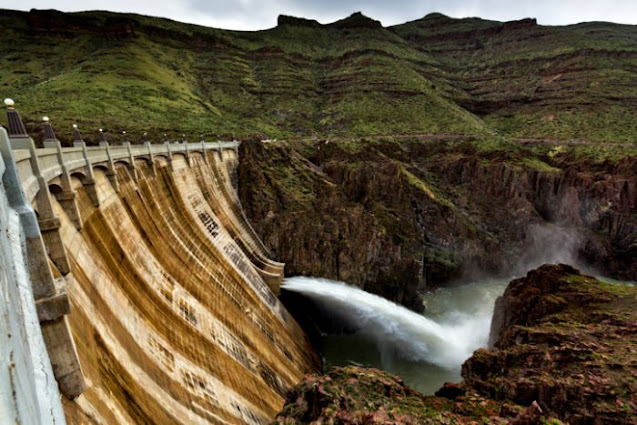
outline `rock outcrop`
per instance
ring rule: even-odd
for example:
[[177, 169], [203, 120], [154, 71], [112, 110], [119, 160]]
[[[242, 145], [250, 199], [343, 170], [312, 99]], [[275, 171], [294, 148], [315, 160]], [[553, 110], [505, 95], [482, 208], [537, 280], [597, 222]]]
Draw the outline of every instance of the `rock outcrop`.
[[486, 396], [500, 400], [511, 400], [524, 406], [536, 400], [543, 410], [571, 424], [620, 424], [635, 423], [637, 416], [637, 361], [633, 350], [637, 343], [637, 287], [612, 284], [604, 284], [593, 278], [582, 275], [571, 266], [560, 265], [541, 267], [528, 273], [526, 277], [512, 281], [503, 295], [496, 303], [491, 335], [494, 350], [479, 350], [462, 366], [466, 386]]
[[368, 28], [371, 29], [383, 29], [382, 24], [378, 21], [370, 18], [364, 15], [360, 12], [357, 12], [344, 19], [335, 22], [329, 25], [331, 27], [342, 29]]
[[599, 163], [551, 153], [551, 147], [539, 154], [527, 151], [476, 150], [482, 141], [443, 140], [403, 142], [381, 140], [352, 142], [246, 143], [241, 148], [242, 159], [239, 167], [241, 201], [250, 220], [276, 257], [286, 261], [289, 274], [313, 275], [342, 280], [415, 309], [421, 307], [416, 293], [424, 286], [439, 285], [459, 277], [480, 274], [518, 274], [545, 262], [577, 262], [590, 264], [607, 275], [629, 280], [637, 279], [637, 159], [629, 158]]
[[279, 424], [335, 422], [349, 424], [395, 423], [432, 424], [514, 424], [518, 425], [547, 424], [635, 424], [637, 416], [637, 363], [633, 352], [637, 342], [637, 287], [602, 283], [594, 278], [582, 275], [574, 267], [563, 265], [545, 265], [512, 282], [497, 303], [493, 327], [494, 349], [479, 349], [463, 366], [464, 383], [446, 384], [433, 396], [423, 396], [405, 386], [401, 379], [377, 370], [352, 367], [334, 368], [325, 376], [309, 375], [288, 394], [286, 406], [274, 422]]
[[316, 28], [322, 26], [318, 21], [309, 19], [302, 18], [286, 15], [279, 15], [277, 21], [278, 26], [285, 25], [304, 27], [311, 27]]
[[522, 409], [516, 409], [502, 403], [487, 399], [476, 394], [463, 395], [453, 400], [441, 397], [424, 396], [404, 384], [401, 379], [376, 369], [367, 369], [350, 366], [333, 368], [327, 375], [321, 376], [312, 375], [307, 377], [289, 393], [285, 408], [276, 418], [273, 424], [337, 423], [342, 424], [418, 424], [427, 425], [450, 424], [469, 424], [480, 418], [482, 424], [500, 424], [509, 422], [499, 415], [501, 410], [505, 415], [521, 416]]

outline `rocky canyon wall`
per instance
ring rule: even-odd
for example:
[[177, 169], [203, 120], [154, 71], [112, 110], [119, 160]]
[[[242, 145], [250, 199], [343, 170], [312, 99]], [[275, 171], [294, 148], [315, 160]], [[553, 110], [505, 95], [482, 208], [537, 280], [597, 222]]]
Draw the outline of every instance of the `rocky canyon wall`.
[[315, 141], [288, 143], [247, 143], [241, 146], [242, 159], [239, 168], [241, 201], [249, 218], [265, 242], [287, 266], [288, 274], [313, 275], [343, 280], [416, 309], [423, 308], [417, 297], [418, 288], [481, 275], [516, 275], [545, 262], [564, 262], [585, 265], [594, 272], [629, 280], [637, 279], [637, 159], [629, 156], [618, 160], [594, 161], [563, 154], [549, 146], [543, 150], [521, 146], [486, 147], [483, 140], [442, 140], [411, 140]]

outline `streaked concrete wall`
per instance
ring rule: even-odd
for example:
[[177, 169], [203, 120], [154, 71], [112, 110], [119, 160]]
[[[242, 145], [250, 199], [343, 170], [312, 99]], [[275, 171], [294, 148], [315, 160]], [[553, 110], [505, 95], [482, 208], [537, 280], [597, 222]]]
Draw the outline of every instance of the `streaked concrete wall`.
[[[40, 227], [38, 267], [29, 266], [32, 275], [45, 266], [49, 280], [65, 285], [62, 294], [71, 306], [54, 317], [58, 303], [36, 297], [37, 314], [29, 296], [31, 315], [12, 313], [18, 325], [33, 332], [20, 334], [18, 341], [31, 343], [39, 338], [39, 354], [43, 354], [42, 334], [54, 368], [46, 361], [45, 385], [33, 384], [13, 399], [5, 396], [18, 388], [10, 378], [1, 393], [7, 410], [18, 423], [52, 423], [63, 420], [55, 380], [59, 385], [66, 422], [80, 424], [203, 423], [265, 424], [281, 409], [287, 389], [296, 384], [305, 373], [316, 371], [319, 362], [306, 335], [276, 297], [285, 266], [271, 259], [241, 210], [235, 190], [236, 143], [211, 143], [87, 147], [82, 143], [63, 150], [57, 141], [45, 142], [45, 149], [35, 149], [30, 138], [11, 139], [12, 172], [33, 228]], [[38, 361], [20, 352], [24, 373], [38, 374]], [[20, 264], [15, 246], [6, 245], [7, 264]], [[28, 412], [40, 412], [47, 417], [19, 417], [21, 403]], [[15, 307], [10, 300], [1, 300], [4, 309]], [[35, 283], [23, 274], [26, 287]], [[48, 401], [57, 405], [42, 409]]]
[[124, 164], [117, 167], [118, 193], [104, 170], [96, 169], [93, 174], [100, 207], [95, 206], [79, 178], [72, 178], [83, 223], [80, 231], [75, 227], [60, 205], [56, 205], [56, 213], [61, 219], [61, 236], [70, 258], [71, 270], [67, 283], [73, 309], [69, 317], [89, 389], [74, 401], [64, 401], [69, 423], [213, 423], [260, 424], [269, 423], [283, 403], [286, 390], [317, 367], [317, 359], [306, 336], [287, 312], [259, 273], [244, 248], [250, 246], [256, 251], [258, 246], [235, 213], [232, 189], [216, 178], [216, 173], [227, 173], [227, 161], [235, 160], [234, 151], [227, 151], [226, 162], [209, 151], [207, 159], [203, 154], [173, 155], [170, 163], [161, 159], [135, 161], [137, 181]]

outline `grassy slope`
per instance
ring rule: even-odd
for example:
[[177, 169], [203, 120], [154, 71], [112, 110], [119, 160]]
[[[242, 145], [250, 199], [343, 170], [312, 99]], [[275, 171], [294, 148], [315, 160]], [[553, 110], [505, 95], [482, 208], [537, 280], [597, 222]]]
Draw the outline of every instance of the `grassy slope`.
[[437, 15], [388, 29], [359, 14], [327, 26], [298, 21], [290, 22], [265, 31], [249, 32], [224, 31], [149, 17], [98, 12], [68, 14], [46, 11], [29, 13], [1, 11], [0, 20], [5, 36], [0, 43], [0, 86], [4, 95], [15, 98], [26, 120], [35, 125], [41, 115], [49, 114], [60, 130], [77, 121], [89, 136], [98, 127], [140, 133], [186, 132], [191, 137], [232, 133], [238, 136], [257, 134], [273, 137], [344, 136], [433, 133], [462, 133], [527, 137], [574, 138], [621, 141], [633, 140], [637, 130], [634, 109], [637, 97], [634, 68], [637, 56], [637, 31], [635, 27], [606, 24], [585, 24], [569, 27], [526, 27], [476, 19], [454, 20]]
[[637, 30], [632, 26], [603, 23], [588, 23], [564, 27], [541, 27], [530, 21], [503, 23], [471, 19], [456, 20], [437, 15], [395, 27], [394, 31], [424, 53], [434, 56], [448, 72], [460, 91], [451, 94], [458, 102], [479, 115], [490, 125], [504, 135], [517, 137], [566, 138], [579, 138], [606, 141], [634, 141], [637, 128], [635, 109], [637, 105]]
[[[266, 134], [272, 137], [340, 134], [352, 135], [434, 131], [481, 132], [484, 124], [451, 102], [431, 92], [428, 81], [415, 71], [411, 61], [423, 60], [423, 56], [394, 34], [384, 29], [303, 28], [284, 26], [256, 33], [221, 31], [138, 16], [92, 13], [88, 14], [58, 15], [34, 26], [44, 26], [48, 31], [34, 31], [23, 13], [0, 19], [10, 35], [0, 46], [0, 76], [4, 91], [20, 101], [20, 108], [27, 121], [35, 121], [45, 112], [64, 126], [76, 120], [85, 128], [105, 127], [120, 130], [161, 132], [175, 130], [200, 133]], [[124, 32], [106, 35], [95, 30], [105, 19], [111, 19], [110, 26], [115, 28], [123, 22], [131, 24], [134, 35]], [[69, 19], [81, 21], [74, 28]]]

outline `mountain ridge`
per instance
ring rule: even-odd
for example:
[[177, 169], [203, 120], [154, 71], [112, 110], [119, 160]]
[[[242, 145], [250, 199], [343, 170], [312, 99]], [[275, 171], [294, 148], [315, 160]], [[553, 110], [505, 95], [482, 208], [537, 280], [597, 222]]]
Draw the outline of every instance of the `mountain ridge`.
[[41, 115], [50, 115], [55, 124], [68, 128], [74, 121], [87, 130], [87, 140], [92, 143], [97, 127], [133, 134], [150, 129], [151, 137], [184, 129], [190, 138], [203, 133], [209, 137], [352, 137], [431, 133], [473, 134], [491, 137], [520, 137], [623, 142], [633, 140], [637, 130], [634, 110], [637, 100], [637, 26], [597, 23], [560, 27], [540, 26], [532, 18], [504, 23], [473, 18], [457, 19], [435, 13], [401, 25], [383, 27], [379, 22], [358, 13], [330, 24], [282, 15], [276, 28], [258, 31], [221, 30], [140, 15], [99, 12], [66, 13], [50, 10], [14, 11], [0, 10], [0, 21], [8, 35], [0, 44], [2, 92], [16, 100], [31, 130], [36, 130]]

